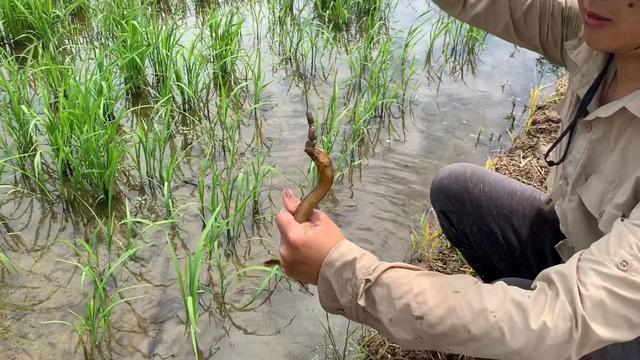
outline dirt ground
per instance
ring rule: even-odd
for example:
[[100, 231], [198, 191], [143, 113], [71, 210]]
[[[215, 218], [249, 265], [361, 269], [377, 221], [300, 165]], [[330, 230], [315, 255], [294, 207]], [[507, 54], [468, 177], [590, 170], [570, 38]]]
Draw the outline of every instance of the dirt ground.
[[[553, 105], [557, 104], [566, 91], [566, 81], [560, 81], [556, 86], [555, 93], [535, 110], [535, 114], [529, 126], [518, 135], [509, 149], [492, 160], [492, 169], [496, 171], [542, 190], [546, 192], [546, 182], [549, 172], [548, 168], [544, 160], [544, 154], [557, 136], [560, 126], [560, 118], [552, 109]], [[436, 235], [430, 240], [436, 245], [425, 247], [411, 256], [411, 261], [427, 269], [447, 274], [473, 274], [472, 270], [457, 251], [440, 235]], [[367, 351], [366, 360], [473, 360], [471, 357], [427, 351], [404, 350], [371, 330], [363, 339], [363, 344]]]

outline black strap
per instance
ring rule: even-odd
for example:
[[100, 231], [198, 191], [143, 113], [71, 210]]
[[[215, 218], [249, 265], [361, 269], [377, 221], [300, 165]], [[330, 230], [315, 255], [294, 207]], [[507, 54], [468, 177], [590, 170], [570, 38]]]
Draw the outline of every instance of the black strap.
[[[586, 93], [581, 102], [574, 118], [568, 126], [560, 135], [547, 151], [545, 154], [545, 160], [549, 167], [557, 166], [561, 164], [566, 160], [578, 122], [589, 114], [588, 108], [603, 82], [608, 72], [610, 66], [615, 56], [611, 53], [608, 58], [605, 66]], [[569, 136], [568, 141], [561, 158], [557, 161], [549, 160], [550, 155], [568, 134]]]

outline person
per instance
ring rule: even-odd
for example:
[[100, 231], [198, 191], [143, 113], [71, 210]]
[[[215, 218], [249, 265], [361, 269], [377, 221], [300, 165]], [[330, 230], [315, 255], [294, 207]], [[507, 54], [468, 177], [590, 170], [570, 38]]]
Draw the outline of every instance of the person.
[[309, 222], [300, 225], [291, 217], [298, 201], [290, 190], [284, 191], [285, 210], [276, 217], [281, 236], [280, 256], [284, 271], [299, 281], [318, 285], [319, 301], [325, 310], [373, 327], [405, 348], [437, 350], [486, 358], [505, 359], [640, 359], [640, 293], [640, 0], [493, 0], [433, 0], [440, 7], [454, 17], [542, 55], [569, 70], [568, 92], [559, 107], [563, 130], [547, 156], [551, 171], [548, 195], [504, 176], [470, 165], [460, 164], [444, 167], [434, 179], [430, 190], [431, 202], [446, 237], [455, 245], [481, 278], [464, 275], [445, 275], [401, 263], [384, 262], [349, 241], [325, 213], [316, 210]]

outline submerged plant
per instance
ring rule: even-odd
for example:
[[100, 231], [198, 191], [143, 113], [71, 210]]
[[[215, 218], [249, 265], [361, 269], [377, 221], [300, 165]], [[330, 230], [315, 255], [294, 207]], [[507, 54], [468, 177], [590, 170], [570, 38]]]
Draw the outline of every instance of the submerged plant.
[[0, 252], [0, 268], [3, 268], [10, 271], [17, 271], [13, 262], [6, 254], [1, 251]]

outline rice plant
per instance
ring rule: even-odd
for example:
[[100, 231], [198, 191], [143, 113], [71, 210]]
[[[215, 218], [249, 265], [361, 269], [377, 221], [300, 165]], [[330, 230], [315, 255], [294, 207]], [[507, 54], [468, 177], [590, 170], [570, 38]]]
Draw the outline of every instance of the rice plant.
[[262, 123], [261, 110], [264, 105], [263, 96], [265, 90], [268, 85], [265, 80], [265, 74], [263, 65], [261, 49], [257, 48], [255, 55], [255, 60], [249, 62], [248, 66], [247, 66], [251, 75], [251, 92], [253, 103], [250, 110], [254, 120], [255, 133], [256, 138], [254, 142], [259, 146], [263, 142], [262, 133]]
[[463, 78], [469, 70], [473, 75], [477, 66], [477, 59], [483, 48], [487, 33], [477, 28], [459, 21], [445, 13], [440, 12], [436, 17], [427, 36], [429, 45], [426, 58], [425, 65], [429, 75], [433, 78], [439, 79], [444, 72], [446, 72], [454, 77]]
[[148, 56], [151, 50], [148, 37], [151, 30], [150, 21], [148, 14], [151, 9], [147, 6], [139, 6], [134, 13], [132, 10], [125, 19], [114, 19], [117, 25], [117, 32], [115, 36], [116, 41], [113, 47], [119, 68], [129, 92], [140, 92], [147, 84], [147, 66]]
[[1, 37], [6, 43], [26, 42], [32, 39], [47, 41], [53, 40], [58, 34], [57, 28], [65, 19], [64, 10], [59, 1], [53, 0], [0, 0], [0, 21]]
[[[270, 49], [281, 58], [280, 62], [291, 74], [292, 80], [302, 84], [306, 87], [310, 86], [315, 78], [326, 75], [326, 69], [331, 68], [336, 61], [337, 57], [336, 49], [337, 45], [326, 26], [314, 19], [300, 13], [291, 21], [286, 22], [270, 29], [273, 36]], [[321, 78], [326, 81], [326, 76]]]
[[117, 88], [113, 79], [113, 71], [102, 54], [98, 53], [95, 66], [91, 67], [86, 65], [75, 71], [68, 67], [59, 68], [56, 63], [44, 64], [41, 69], [43, 102], [45, 114], [42, 120], [52, 159], [55, 164], [60, 181], [64, 183], [69, 180], [73, 192], [88, 194], [97, 193], [97, 200], [105, 201], [110, 211], [116, 188], [116, 181], [120, 165], [120, 161], [124, 153], [123, 139], [120, 135], [120, 125], [125, 113], [120, 105], [124, 96], [122, 90]]
[[[37, 116], [34, 109], [35, 96], [30, 87], [31, 75], [28, 70], [33, 64], [32, 52], [22, 55], [10, 55], [4, 49], [0, 49], [0, 67], [4, 70], [0, 71], [0, 116], [4, 133], [4, 156], [15, 159], [16, 166], [24, 171], [33, 172], [33, 160], [38, 149], [37, 128]], [[23, 67], [18, 64], [18, 57], [23, 58], [26, 63]]]
[[175, 72], [175, 84], [183, 113], [192, 115], [198, 118], [203, 118], [212, 121], [211, 103], [213, 99], [215, 90], [213, 77], [206, 54], [200, 49], [198, 41], [194, 41], [187, 47], [179, 48], [177, 55], [177, 68]]
[[390, 135], [395, 129], [393, 125], [394, 113], [394, 108], [402, 106], [401, 102], [403, 97], [395, 83], [398, 75], [395, 70], [394, 55], [392, 48], [392, 38], [385, 35], [373, 35], [365, 41], [365, 46], [354, 46], [350, 54], [349, 63], [352, 74], [345, 97], [353, 106], [350, 123], [351, 127], [348, 135], [350, 144], [359, 144], [364, 141], [368, 141], [368, 146], [350, 147], [350, 163], [356, 163], [367, 154], [368, 148], [375, 147], [379, 140], [380, 131], [385, 127]]
[[390, 5], [388, 1], [380, 0], [314, 0], [314, 8], [322, 20], [329, 24], [334, 31], [344, 31], [357, 30], [370, 31], [367, 27], [369, 21], [374, 20], [375, 22], [382, 21], [386, 21], [390, 9]]
[[209, 16], [204, 22], [202, 34], [206, 53], [213, 70], [213, 81], [219, 92], [223, 87], [229, 93], [238, 86], [240, 82], [245, 76], [241, 67], [245, 55], [242, 45], [242, 27], [245, 20], [243, 16], [236, 9], [232, 7], [225, 12], [220, 8], [211, 9]]
[[182, 46], [180, 43], [182, 38], [182, 34], [179, 30], [179, 26], [177, 22], [172, 20], [164, 24], [158, 19], [153, 18], [149, 30], [147, 34], [148, 38], [147, 40], [151, 47], [149, 55], [149, 61], [151, 65], [152, 73], [155, 80], [155, 90], [161, 92], [165, 89], [172, 89], [177, 67], [176, 61], [180, 50]]
[[538, 112], [540, 106], [542, 93], [550, 85], [542, 85], [540, 84], [533, 87], [530, 92], [529, 102], [527, 106], [528, 112], [527, 118], [525, 124], [525, 129], [529, 129], [532, 125], [536, 115]]
[[84, 240], [79, 240], [77, 245], [70, 242], [66, 242], [75, 252], [77, 256], [85, 259], [77, 261], [59, 260], [72, 265], [81, 270], [81, 286], [84, 287], [86, 282], [90, 282], [91, 288], [85, 306], [85, 314], [77, 314], [72, 312], [78, 319], [77, 324], [61, 321], [51, 321], [47, 323], [60, 323], [68, 325], [73, 328], [80, 340], [86, 358], [92, 358], [96, 352], [101, 353], [101, 344], [110, 337], [110, 327], [113, 311], [120, 305], [142, 297], [138, 296], [128, 297], [124, 295], [127, 291], [140, 287], [139, 284], [118, 289], [115, 279], [116, 274], [120, 268], [140, 251], [148, 246], [139, 246], [126, 251], [113, 261], [111, 257], [111, 250], [105, 256], [100, 254], [99, 250], [101, 241], [104, 237], [111, 238], [113, 229], [99, 221], [98, 229], [92, 234], [88, 242]]
[[218, 240], [224, 226], [224, 222], [218, 217], [219, 207], [211, 215], [193, 251], [188, 252], [182, 270], [177, 254], [173, 245], [169, 239], [168, 242], [169, 249], [175, 268], [179, 290], [181, 296], [184, 304], [186, 316], [185, 322], [189, 332], [195, 358], [199, 359], [201, 354], [198, 344], [198, 324], [200, 312], [200, 295], [203, 292], [200, 279], [204, 257], [207, 252], [211, 252], [218, 251]]
[[166, 87], [163, 96], [159, 103], [154, 107], [154, 111], [150, 119], [138, 119], [135, 138], [136, 140], [132, 156], [141, 180], [146, 179], [151, 187], [163, 188], [164, 184], [172, 180], [175, 167], [175, 162], [177, 155], [170, 144], [174, 138], [173, 132], [176, 113], [172, 101], [172, 90]]
[[295, 12], [295, 8], [296, 0], [269, 0], [268, 5], [269, 14], [270, 18], [270, 25], [275, 25], [276, 28], [284, 28], [288, 24], [294, 19]]

